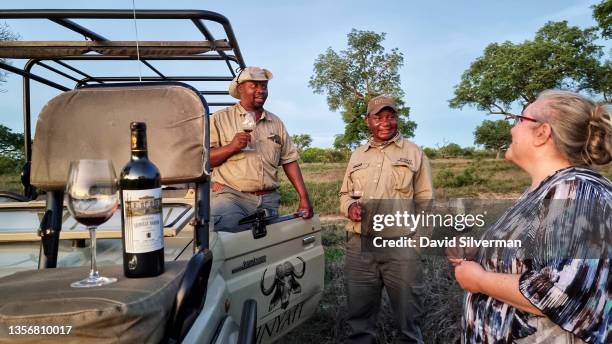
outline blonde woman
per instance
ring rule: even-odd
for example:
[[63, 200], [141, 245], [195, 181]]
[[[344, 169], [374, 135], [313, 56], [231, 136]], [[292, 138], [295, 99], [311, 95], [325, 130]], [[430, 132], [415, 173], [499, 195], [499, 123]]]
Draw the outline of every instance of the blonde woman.
[[612, 126], [607, 105], [598, 104], [576, 93], [552, 90], [544, 92], [518, 116], [511, 116], [516, 122], [511, 131], [513, 141], [505, 156], [531, 176], [531, 185], [520, 198], [484, 235], [484, 239], [520, 239], [523, 244], [521, 248], [489, 248], [480, 250], [475, 260], [449, 259], [455, 267], [455, 277], [460, 286], [467, 291], [464, 307], [463, 343], [611, 343], [612, 337], [610, 252], [612, 229], [612, 182], [589, 168], [592, 164], [607, 165], [612, 159]]

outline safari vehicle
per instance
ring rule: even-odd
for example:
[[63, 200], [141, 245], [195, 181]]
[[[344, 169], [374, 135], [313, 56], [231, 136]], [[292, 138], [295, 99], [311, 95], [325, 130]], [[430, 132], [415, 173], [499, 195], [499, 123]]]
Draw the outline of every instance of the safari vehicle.
[[[32, 41], [0, 42], [0, 57], [12, 59], [12, 63], [0, 63], [0, 68], [21, 76], [23, 81], [24, 131], [26, 165], [22, 175], [24, 194], [3, 193], [0, 214], [0, 342], [84, 342], [245, 343], [274, 341], [306, 320], [316, 310], [323, 288], [324, 261], [318, 216], [306, 220], [289, 215], [271, 218], [260, 211], [242, 219], [239, 227], [230, 232], [216, 232], [210, 217], [209, 108], [230, 105], [222, 101], [208, 101], [227, 95], [227, 84], [245, 63], [229, 21], [216, 12], [189, 10], [1, 10], [0, 20], [49, 21], [86, 38], [81, 41]], [[121, 274], [122, 252], [119, 212], [98, 229], [98, 261], [102, 275], [118, 277], [118, 282], [97, 288], [70, 288], [70, 283], [87, 273], [89, 261], [86, 229], [70, 216], [62, 203], [69, 160], [89, 158], [112, 160], [117, 170], [129, 160], [129, 125], [130, 121], [145, 121], [148, 127], [150, 159], [159, 167], [162, 174], [166, 272], [156, 278], [128, 279]], [[84, 26], [92, 20], [108, 22], [147, 21], [167, 27], [169, 32], [180, 34], [179, 25], [190, 26], [205, 39], [180, 41], [124, 41], [112, 40]], [[33, 140], [31, 126], [31, 82], [41, 83], [61, 92], [44, 106], [38, 117]], [[109, 62], [139, 64], [152, 75], [132, 76], [103, 74], [98, 67]], [[185, 61], [202, 62], [195, 75], [169, 74]], [[216, 39], [210, 25], [216, 26], [224, 37]], [[222, 68], [213, 69], [213, 63], [220, 63]]]

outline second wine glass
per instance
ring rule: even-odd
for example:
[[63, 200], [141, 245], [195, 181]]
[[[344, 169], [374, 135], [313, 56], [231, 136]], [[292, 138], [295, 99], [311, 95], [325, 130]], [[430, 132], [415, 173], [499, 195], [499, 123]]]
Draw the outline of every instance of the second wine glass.
[[[242, 128], [243, 131], [250, 134], [250, 133], [254, 131], [256, 126], [255, 113], [253, 112], [247, 112], [241, 124]], [[250, 141], [244, 149], [243, 147], [243, 151], [254, 151], [254, 149], [251, 144]]]
[[91, 266], [89, 276], [82, 280], [72, 283], [71, 287], [96, 287], [116, 282], [117, 278], [101, 277], [97, 269], [96, 258], [96, 228], [108, 220], [114, 213], [118, 206], [118, 199], [115, 172], [111, 161], [106, 160], [80, 160], [71, 162], [66, 192], [68, 210], [76, 221], [86, 226], [89, 230], [91, 246]]

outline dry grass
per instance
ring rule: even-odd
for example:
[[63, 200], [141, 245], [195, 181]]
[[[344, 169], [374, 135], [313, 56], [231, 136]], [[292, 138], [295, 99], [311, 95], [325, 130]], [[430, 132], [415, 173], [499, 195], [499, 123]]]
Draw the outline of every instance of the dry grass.
[[[346, 166], [345, 164], [302, 164], [303, 173], [316, 211], [324, 216], [323, 219], [334, 219], [323, 223], [323, 243], [326, 257], [325, 276], [325, 287], [322, 300], [314, 316], [290, 334], [281, 339], [279, 343], [339, 343], [346, 342], [348, 331], [346, 320], [347, 313], [343, 271], [345, 247], [345, 236], [344, 225], [347, 220], [338, 220], [338, 199], [337, 195]], [[473, 183], [456, 187], [434, 185], [437, 199], [460, 197], [486, 199], [508, 199], [517, 198], [530, 183], [528, 175], [513, 164], [502, 160], [487, 159], [483, 160], [449, 159], [438, 159], [431, 162], [434, 180], [444, 183], [440, 178], [445, 171], [450, 171], [453, 176], [464, 175], [467, 169], [472, 169]], [[455, 281], [450, 266], [444, 257], [427, 255], [424, 259], [424, 278], [427, 286], [424, 301], [426, 312], [422, 327], [425, 343], [455, 343], [459, 341], [463, 293]], [[391, 309], [385, 294], [378, 321], [379, 337], [381, 343], [392, 343], [397, 335]], [[297, 207], [297, 196], [287, 181], [283, 178], [282, 191], [282, 209], [289, 211]], [[596, 169], [608, 178], [612, 178], [612, 163], [605, 167]]]
[[17, 174], [9, 174], [1, 175], [0, 173], [0, 190], [5, 191], [9, 191], [21, 194], [23, 192], [23, 188], [21, 182], [20, 176]]
[[[345, 246], [345, 235], [344, 226], [347, 221], [334, 221], [323, 224], [323, 243], [326, 257], [325, 276], [325, 287], [321, 303], [314, 316], [301, 326], [282, 338], [279, 342], [288, 344], [301, 343], [345, 343], [348, 335], [348, 328], [346, 321], [347, 310], [343, 271]], [[451, 268], [444, 257], [426, 256], [423, 262], [425, 283], [426, 287], [424, 298], [425, 313], [421, 328], [426, 343], [456, 343], [459, 339], [463, 292], [454, 281]], [[387, 295], [383, 292], [383, 300], [378, 319], [378, 335], [381, 343], [393, 343], [397, 336], [397, 329]]]
[[[338, 193], [347, 164], [332, 164], [313, 163], [300, 165], [316, 212], [333, 221], [325, 221], [323, 225], [323, 242], [326, 260], [325, 271], [325, 287], [322, 300], [314, 316], [290, 334], [281, 339], [279, 343], [337, 343], [346, 341], [348, 330], [346, 323], [346, 296], [344, 292], [344, 278], [343, 271], [345, 248], [345, 220], [338, 216]], [[440, 199], [459, 197], [469, 197], [485, 199], [517, 198], [529, 184], [529, 178], [527, 174], [514, 165], [503, 160], [486, 159], [482, 160], [450, 159], [437, 159], [431, 161], [433, 175], [435, 182], [435, 198]], [[427, 286], [424, 300], [426, 312], [422, 327], [425, 343], [457, 343], [460, 332], [459, 322], [461, 314], [463, 293], [454, 280], [451, 268], [444, 257], [426, 256], [424, 262], [425, 282]], [[384, 296], [378, 323], [380, 343], [391, 343], [397, 335], [391, 310], [388, 299]], [[281, 213], [288, 213], [298, 208], [298, 196], [281, 171]], [[19, 175], [0, 175], [0, 189], [16, 192], [21, 192]], [[612, 180], [612, 163], [607, 166], [595, 169]], [[445, 186], [443, 185], [463, 184], [459, 186]]]

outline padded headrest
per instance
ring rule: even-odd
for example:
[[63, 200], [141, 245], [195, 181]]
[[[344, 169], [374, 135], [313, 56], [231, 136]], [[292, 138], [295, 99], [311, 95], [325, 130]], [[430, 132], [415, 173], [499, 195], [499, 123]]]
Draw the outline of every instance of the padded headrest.
[[38, 118], [32, 151], [31, 184], [43, 190], [61, 190], [65, 188], [70, 161], [82, 159], [109, 159], [113, 162], [117, 175], [130, 158], [130, 122], [140, 121], [147, 123], [147, 138], [149, 158], [159, 169], [164, 184], [195, 182], [200, 181], [205, 174], [205, 135], [208, 131], [205, 119], [205, 108], [201, 97], [190, 87], [177, 84], [152, 84], [132, 85], [84, 88], [63, 93], [49, 101], [42, 110]]

